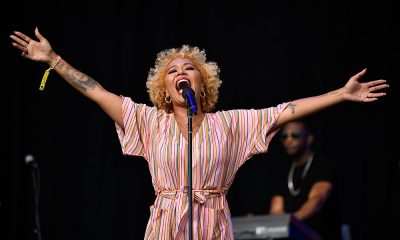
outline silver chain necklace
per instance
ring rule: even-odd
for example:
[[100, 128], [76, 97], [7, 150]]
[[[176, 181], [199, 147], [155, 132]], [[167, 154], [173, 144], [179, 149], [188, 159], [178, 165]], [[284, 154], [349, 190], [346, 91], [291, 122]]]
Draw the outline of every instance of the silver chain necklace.
[[[291, 165], [288, 175], [288, 187], [289, 191], [292, 196], [297, 196], [301, 191], [301, 187], [299, 186], [297, 190], [295, 188], [294, 190], [293, 175], [295, 167], [295, 163], [293, 162]], [[314, 154], [312, 152], [307, 160], [306, 165], [302, 172], [301, 176], [301, 180], [303, 180], [307, 174], [313, 160], [313, 158]]]

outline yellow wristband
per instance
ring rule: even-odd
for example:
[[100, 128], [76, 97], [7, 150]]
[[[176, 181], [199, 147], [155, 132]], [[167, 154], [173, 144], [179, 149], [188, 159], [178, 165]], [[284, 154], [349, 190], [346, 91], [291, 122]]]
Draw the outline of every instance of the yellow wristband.
[[51, 70], [55, 68], [55, 67], [61, 59], [62, 58], [58, 55], [53, 61], [50, 66], [50, 68], [46, 70], [42, 78], [41, 84], [40, 85], [39, 90], [43, 91], [45, 87], [46, 82], [49, 74]]

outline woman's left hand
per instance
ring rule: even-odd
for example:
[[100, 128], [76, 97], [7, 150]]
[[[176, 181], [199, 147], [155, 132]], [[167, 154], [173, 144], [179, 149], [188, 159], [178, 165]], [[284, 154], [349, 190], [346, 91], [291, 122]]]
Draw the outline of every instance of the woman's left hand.
[[378, 100], [378, 98], [386, 95], [386, 92], [374, 92], [376, 91], [384, 89], [389, 87], [385, 80], [381, 79], [363, 83], [360, 83], [359, 80], [361, 78], [365, 75], [367, 69], [364, 69], [349, 79], [349, 80], [344, 87], [344, 94], [343, 96], [346, 100], [358, 102], [370, 102]]

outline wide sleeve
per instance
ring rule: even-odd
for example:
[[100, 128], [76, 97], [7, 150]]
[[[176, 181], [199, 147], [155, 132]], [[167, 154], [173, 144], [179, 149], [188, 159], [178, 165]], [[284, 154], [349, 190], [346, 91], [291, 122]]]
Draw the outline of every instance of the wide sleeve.
[[272, 139], [279, 130], [278, 128], [274, 128], [275, 125], [282, 112], [288, 107], [288, 103], [283, 103], [276, 106], [263, 109], [253, 110], [255, 109], [245, 110], [238, 110], [238, 114], [236, 131], [238, 131], [237, 136], [241, 136], [238, 140], [240, 145], [243, 147], [242, 151], [242, 163], [252, 157], [253, 155], [267, 152], [270, 143]]
[[133, 102], [130, 98], [122, 96], [123, 100], [122, 106], [123, 122], [124, 126], [122, 127], [115, 123], [116, 129], [121, 146], [123, 155], [130, 155], [141, 156], [147, 159], [146, 154], [146, 144], [148, 140], [149, 132], [149, 126], [152, 116], [157, 109], [153, 107], [149, 107], [144, 104], [140, 104]]
[[274, 128], [277, 121], [281, 114], [287, 107], [289, 103], [283, 103], [273, 107], [271, 107], [264, 109], [259, 110], [255, 117], [258, 119], [252, 121], [254, 122], [252, 131], [250, 135], [254, 140], [254, 146], [253, 144], [250, 154], [252, 155], [267, 152], [269, 144], [272, 139], [279, 130], [278, 128]]

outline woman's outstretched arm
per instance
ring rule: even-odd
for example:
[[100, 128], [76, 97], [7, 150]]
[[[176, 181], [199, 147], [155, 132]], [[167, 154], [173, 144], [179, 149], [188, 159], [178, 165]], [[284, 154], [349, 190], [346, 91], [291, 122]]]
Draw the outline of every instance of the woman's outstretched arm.
[[13, 40], [12, 45], [16, 48], [20, 50], [23, 57], [34, 61], [46, 63], [53, 67], [56, 72], [72, 86], [81, 93], [98, 104], [112, 119], [122, 127], [123, 127], [122, 111], [122, 101], [121, 97], [104, 89], [98, 82], [89, 76], [73, 67], [62, 58], [58, 59], [58, 55], [52, 48], [48, 40], [40, 34], [37, 27], [35, 30], [35, 35], [39, 41], [35, 40], [20, 32], [16, 31], [9, 37]]
[[375, 92], [385, 89], [389, 87], [385, 80], [381, 79], [362, 83], [358, 82], [366, 74], [366, 68], [349, 79], [347, 83], [342, 88], [317, 96], [304, 98], [292, 101], [279, 118], [275, 126], [277, 128], [281, 127], [282, 125], [295, 119], [301, 118], [317, 112], [345, 101], [362, 102], [372, 102], [387, 94], [384, 92]]

